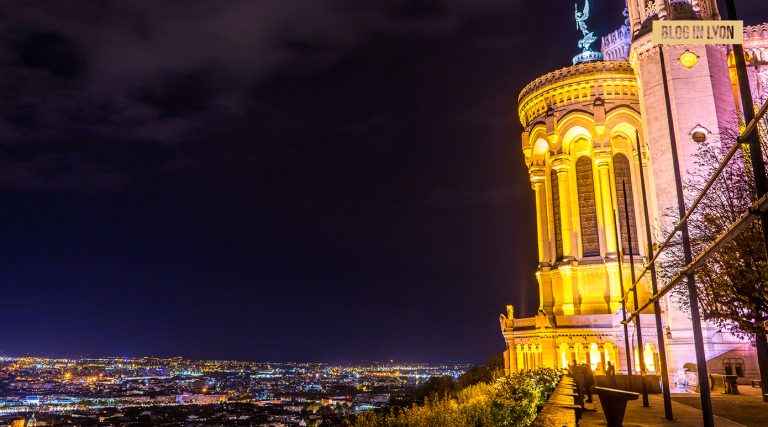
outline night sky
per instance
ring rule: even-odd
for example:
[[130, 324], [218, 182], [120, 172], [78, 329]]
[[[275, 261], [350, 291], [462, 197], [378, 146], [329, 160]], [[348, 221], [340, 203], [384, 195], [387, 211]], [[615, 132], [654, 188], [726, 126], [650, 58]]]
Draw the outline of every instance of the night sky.
[[[454, 360], [481, 362], [504, 348], [497, 317], [510, 302], [521, 316], [534, 314], [537, 304], [534, 203], [522, 157], [515, 100], [522, 87], [537, 76], [568, 64], [578, 49], [572, 2], [507, 0], [360, 1], [356, 0], [210, 1], [5, 1], [0, 2], [0, 275], [2, 279], [0, 352], [12, 355], [146, 355], [257, 360], [356, 362], [363, 360], [439, 361]], [[590, 25], [602, 36], [622, 24], [623, 1], [595, 0]], [[739, 9], [748, 24], [768, 20], [765, 0], [740, 1]]]

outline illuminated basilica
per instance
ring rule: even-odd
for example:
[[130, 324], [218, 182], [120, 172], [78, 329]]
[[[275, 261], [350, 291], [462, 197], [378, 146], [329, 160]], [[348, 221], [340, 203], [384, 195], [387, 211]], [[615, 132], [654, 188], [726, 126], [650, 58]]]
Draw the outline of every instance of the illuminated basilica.
[[[596, 39], [585, 26], [589, 6], [575, 15], [584, 36], [578, 45], [584, 49], [573, 61], [575, 65], [544, 74], [526, 86], [519, 95], [519, 118], [523, 126], [522, 148], [534, 195], [538, 241], [538, 267], [535, 272], [539, 293], [539, 309], [535, 317], [516, 318], [511, 304], [499, 319], [506, 344], [505, 365], [507, 373], [543, 366], [564, 368], [573, 361], [589, 364], [599, 373], [610, 360], [620, 372], [627, 372], [627, 351], [631, 357], [634, 371], [639, 371], [639, 357], [644, 357], [649, 374], [657, 373], [659, 365], [655, 322], [652, 310], [640, 315], [645, 350], [636, 349], [635, 328], [629, 325], [630, 349], [626, 348], [621, 308], [623, 294], [631, 284], [629, 265], [629, 240], [634, 253], [635, 267], [638, 274], [647, 258], [646, 226], [640, 186], [640, 167], [645, 178], [653, 240], [659, 242], [666, 237], [659, 232], [667, 226], [663, 212], [677, 205], [658, 47], [651, 43], [652, 20], [690, 19], [721, 20], [716, 0], [628, 0], [625, 25], [602, 39], [601, 52], [591, 52], [588, 45]], [[735, 96], [735, 74], [729, 68], [729, 50], [723, 45], [665, 46], [664, 52], [673, 123], [683, 177], [692, 166], [697, 141], [718, 142], [720, 129], [732, 124], [740, 105]], [[753, 345], [710, 324], [703, 324], [709, 372], [727, 372], [758, 377]], [[663, 328], [671, 383], [680, 385], [688, 367], [696, 363], [690, 319], [667, 298], [661, 301]], [[768, 87], [768, 24], [745, 28], [744, 45], [754, 98], [764, 100]], [[650, 283], [640, 282], [638, 300], [642, 303], [650, 297]], [[624, 215], [625, 188], [629, 220]], [[628, 312], [634, 306], [632, 297], [627, 299]], [[640, 153], [636, 147], [636, 132], [640, 141]]]

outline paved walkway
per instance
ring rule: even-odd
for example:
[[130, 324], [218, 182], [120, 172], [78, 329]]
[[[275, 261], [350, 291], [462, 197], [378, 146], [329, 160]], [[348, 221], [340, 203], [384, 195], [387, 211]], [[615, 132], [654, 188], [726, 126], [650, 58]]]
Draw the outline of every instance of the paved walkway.
[[[674, 420], [670, 421], [664, 418], [664, 408], [661, 394], [651, 394], [649, 398], [650, 407], [646, 408], [642, 406], [642, 397], [635, 401], [628, 402], [624, 423], [624, 427], [659, 426], [669, 425], [680, 426], [702, 426], [702, 412], [693, 407], [678, 402], [673, 399], [672, 405]], [[584, 427], [601, 426], [606, 426], [605, 420], [599, 400], [596, 394], [594, 394], [595, 404], [586, 404], [587, 409], [596, 409], [596, 412], [585, 411], [579, 425]], [[718, 427], [744, 427], [744, 425], [716, 416], [714, 424]], [[698, 395], [689, 394], [685, 396], [694, 396], [698, 399]]]
[[[725, 395], [716, 390], [712, 394], [712, 401], [714, 413], [722, 417], [749, 427], [761, 427], [768, 426], [768, 403], [762, 401], [761, 392], [760, 388], [753, 388], [748, 385], [739, 385], [740, 395]], [[698, 394], [690, 393], [686, 394], [672, 394], [672, 400], [696, 408], [700, 408], [700, 398]]]

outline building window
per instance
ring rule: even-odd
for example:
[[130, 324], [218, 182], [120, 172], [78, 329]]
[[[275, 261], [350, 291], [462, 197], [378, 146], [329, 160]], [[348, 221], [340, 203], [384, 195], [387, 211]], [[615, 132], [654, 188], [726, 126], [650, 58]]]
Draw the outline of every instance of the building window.
[[723, 363], [724, 369], [726, 375], [735, 375], [739, 377], [744, 377], [744, 363], [743, 359], [738, 358], [734, 359], [728, 358], [730, 359], [724, 359]]
[[562, 238], [559, 193], [558, 179], [557, 172], [552, 168], [550, 175], [552, 197], [553, 215], [554, 233], [556, 253], [556, 260], [561, 260], [563, 256], [563, 247]]
[[[634, 254], [640, 254], [637, 235], [632, 182], [630, 166], [627, 157], [623, 154], [619, 153], [613, 156], [614, 172], [619, 221], [622, 250], [625, 255], [629, 253], [629, 238], [631, 234], [633, 250]], [[629, 226], [629, 231], [627, 228], [626, 214], [624, 208], [624, 189], [622, 183], [626, 185], [626, 199], [628, 208]]]
[[560, 349], [560, 355], [561, 359], [560, 361], [561, 365], [559, 366], [563, 369], [568, 369], [569, 365], [570, 365], [569, 356], [569, 349], [567, 344], [563, 343], [561, 343], [559, 347]]
[[[615, 363], [614, 356], [613, 357], [614, 348], [612, 343], [608, 342], [604, 344], [604, 356], [606, 363], [610, 362]], [[614, 366], [615, 369], [618, 369], [618, 366]]]
[[[646, 343], [644, 346], [643, 356], [643, 360], [645, 364], [646, 372], [656, 372], [655, 354], [655, 350], [654, 346], [650, 343]], [[641, 372], [640, 359], [638, 348], [634, 348], [634, 358], [635, 370], [638, 372]]]
[[595, 197], [593, 171], [591, 157], [583, 156], [576, 161], [576, 173], [578, 194], [582, 249], [584, 256], [594, 256], [600, 254], [600, 250]]
[[[589, 348], [590, 362], [591, 368], [593, 371], [597, 371], [601, 361], [601, 357], [599, 348], [597, 343], [591, 343]], [[602, 366], [601, 369], [605, 369]]]
[[644, 348], [645, 346], [644, 356], [644, 360], [646, 367], [647, 372], [656, 372], [656, 353], [654, 345], [651, 343], [645, 343]]

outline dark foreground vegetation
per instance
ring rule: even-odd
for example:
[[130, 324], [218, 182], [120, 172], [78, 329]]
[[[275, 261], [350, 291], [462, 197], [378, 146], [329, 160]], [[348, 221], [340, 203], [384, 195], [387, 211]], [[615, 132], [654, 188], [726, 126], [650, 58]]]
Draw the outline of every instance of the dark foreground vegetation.
[[[541, 368], [536, 370], [507, 377], [501, 376], [499, 370], [485, 370], [479, 368], [474, 371], [469, 371], [457, 381], [447, 378], [433, 378], [417, 391], [417, 400], [408, 407], [395, 406], [379, 411], [364, 412], [349, 419], [349, 424], [358, 427], [444, 426], [449, 427], [484, 426], [492, 427], [499, 426], [529, 426], [535, 418], [537, 405], [544, 402], [549, 394], [557, 384], [561, 376], [557, 370], [549, 368]], [[423, 395], [423, 402], [418, 402], [418, 395]]]

